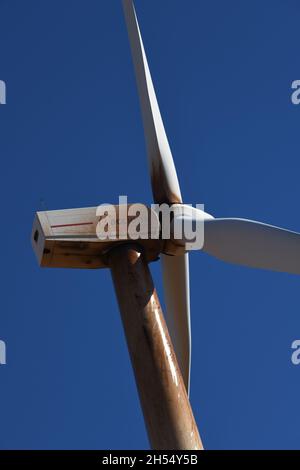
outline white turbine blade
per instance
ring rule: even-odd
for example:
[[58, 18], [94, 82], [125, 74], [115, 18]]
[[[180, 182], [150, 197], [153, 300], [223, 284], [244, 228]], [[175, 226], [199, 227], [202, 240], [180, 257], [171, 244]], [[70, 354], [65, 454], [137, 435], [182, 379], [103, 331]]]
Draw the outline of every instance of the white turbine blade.
[[164, 289], [164, 293], [166, 308], [166, 320], [171, 338], [173, 344], [177, 359], [185, 384], [187, 392], [189, 395], [190, 381], [191, 355], [191, 336], [190, 313], [190, 300], [189, 277], [189, 261], [188, 254], [178, 256], [171, 256], [161, 255], [162, 262]]
[[206, 221], [205, 220], [204, 243], [203, 250], [208, 253], [224, 261], [246, 266], [296, 274], [300, 274], [300, 234], [273, 226], [253, 221], [241, 219], [215, 219]]
[[181, 194], [175, 167], [160, 112], [146, 56], [140, 31], [136, 14], [132, 0], [123, 0], [123, 4], [132, 53], [141, 107], [146, 141], [153, 196], [156, 203], [168, 203], [170, 204], [182, 202]]

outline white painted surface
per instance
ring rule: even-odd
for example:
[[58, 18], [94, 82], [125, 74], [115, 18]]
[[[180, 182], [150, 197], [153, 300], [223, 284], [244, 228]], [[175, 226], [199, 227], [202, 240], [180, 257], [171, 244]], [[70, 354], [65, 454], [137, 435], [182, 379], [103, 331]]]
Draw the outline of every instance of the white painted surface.
[[[182, 201], [180, 189], [171, 151], [164, 127], [157, 100], [146, 55], [141, 35], [136, 14], [132, 0], [123, 0], [123, 4], [130, 42], [138, 89], [143, 120], [149, 164], [152, 182], [152, 189], [155, 202], [168, 202], [173, 203]], [[164, 193], [165, 201], [162, 201], [162, 193]], [[175, 200], [170, 200], [174, 196]]]

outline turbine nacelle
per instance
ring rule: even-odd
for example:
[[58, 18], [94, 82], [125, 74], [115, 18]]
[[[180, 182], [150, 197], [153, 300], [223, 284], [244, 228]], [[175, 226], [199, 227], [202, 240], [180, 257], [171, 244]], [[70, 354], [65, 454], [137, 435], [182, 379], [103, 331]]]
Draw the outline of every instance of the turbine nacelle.
[[[146, 260], [150, 262], [158, 259], [159, 255], [163, 250], [163, 242], [160, 237], [160, 225], [157, 213], [147, 206], [141, 204], [115, 205], [103, 205], [96, 207], [37, 212], [34, 221], [31, 238], [32, 245], [40, 266], [44, 267], [90, 269], [107, 268], [106, 256], [109, 250], [120, 244], [130, 242], [138, 243], [144, 249]], [[135, 213], [141, 211], [138, 221], [144, 231], [140, 235], [139, 240], [135, 235], [133, 227], [136, 218]], [[106, 219], [101, 226], [101, 219]]]
[[144, 249], [148, 262], [156, 260], [161, 253], [175, 256], [179, 256], [189, 251], [203, 248], [204, 238], [204, 221], [214, 219], [211, 215], [187, 205], [180, 204], [155, 206], [151, 208], [141, 204], [130, 204], [126, 205], [102, 205], [97, 207], [37, 212], [32, 229], [32, 245], [41, 267], [53, 267], [91, 269], [106, 268], [106, 253], [118, 244], [128, 242], [133, 242], [138, 244]]

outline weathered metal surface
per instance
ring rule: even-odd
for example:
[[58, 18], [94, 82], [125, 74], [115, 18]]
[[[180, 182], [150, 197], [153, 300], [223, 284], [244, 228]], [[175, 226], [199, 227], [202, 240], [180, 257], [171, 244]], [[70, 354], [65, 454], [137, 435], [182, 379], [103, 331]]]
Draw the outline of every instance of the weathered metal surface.
[[202, 449], [202, 445], [181, 373], [177, 361], [157, 295], [147, 263], [139, 246], [124, 245], [112, 249], [109, 255], [109, 263], [122, 317], [125, 332], [129, 351], [135, 375], [146, 426], [150, 442], [153, 449], [162, 450], [191, 450]]

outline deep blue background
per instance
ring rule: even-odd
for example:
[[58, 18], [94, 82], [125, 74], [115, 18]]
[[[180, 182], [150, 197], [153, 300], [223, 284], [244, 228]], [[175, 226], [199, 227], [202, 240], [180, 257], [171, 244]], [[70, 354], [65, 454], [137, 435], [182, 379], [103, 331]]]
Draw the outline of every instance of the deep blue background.
[[[69, 448], [128, 449], [147, 448], [148, 444], [109, 271], [42, 270], [38, 266], [30, 246], [30, 233], [35, 210], [93, 206], [103, 202], [115, 203], [119, 194], [128, 194], [130, 202], [151, 202], [142, 126], [126, 30], [120, 0], [62, 0], [42, 1], [0, 0], [0, 78], [7, 82], [7, 105], [0, 108], [1, 202], [1, 295], [0, 338], [7, 342], [7, 366], [0, 366], [0, 447], [6, 449]], [[238, 216], [256, 219], [300, 231], [299, 197], [300, 108], [291, 104], [291, 82], [300, 78], [299, 45], [299, 2], [295, 0], [214, 0], [136, 0], [136, 5], [153, 76], [186, 203], [204, 203], [206, 210], [217, 216]], [[299, 413], [300, 368], [291, 364], [291, 342], [300, 338], [299, 277], [226, 265], [201, 253], [191, 255], [191, 290], [193, 353], [191, 401], [206, 448], [300, 448]], [[161, 293], [160, 266], [157, 262], [152, 269]]]

